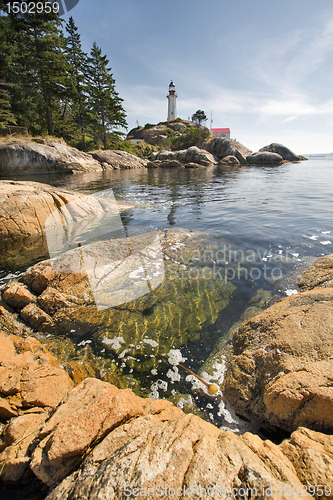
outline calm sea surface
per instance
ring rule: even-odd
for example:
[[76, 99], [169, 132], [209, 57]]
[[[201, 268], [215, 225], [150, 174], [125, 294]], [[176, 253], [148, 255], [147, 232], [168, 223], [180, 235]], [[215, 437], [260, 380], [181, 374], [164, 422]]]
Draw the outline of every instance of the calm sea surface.
[[[193, 255], [193, 261], [207, 260], [211, 267], [216, 264], [225, 278], [235, 286], [228, 306], [222, 310], [214, 324], [207, 326], [199, 340], [183, 346], [182, 351], [188, 359], [187, 365], [196, 371], [207, 357], [220, 337], [226, 334], [232, 325], [244, 318], [243, 314], [251, 306], [266, 306], [278, 299], [297, 291], [297, 277], [316, 258], [333, 252], [333, 157], [304, 161], [298, 164], [286, 164], [276, 167], [263, 167], [176, 169], [141, 169], [70, 175], [57, 175], [20, 177], [16, 180], [32, 180], [89, 193], [112, 188], [116, 198], [134, 203], [135, 207], [122, 213], [123, 224], [128, 229], [135, 226], [153, 227], [159, 230], [176, 229], [200, 233], [207, 240], [207, 248], [215, 248], [214, 252], [206, 255]], [[8, 269], [2, 272], [2, 278], [8, 273]]]

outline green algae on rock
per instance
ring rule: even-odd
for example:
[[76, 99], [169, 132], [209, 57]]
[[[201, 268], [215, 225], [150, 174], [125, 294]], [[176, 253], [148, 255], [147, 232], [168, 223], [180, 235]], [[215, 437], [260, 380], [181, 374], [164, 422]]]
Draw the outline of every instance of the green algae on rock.
[[[76, 364], [73, 370], [79, 378], [83, 376], [81, 372], [92, 374], [92, 366], [97, 376], [100, 371], [107, 369], [110, 374], [123, 380], [119, 385], [124, 386], [123, 376], [131, 386], [139, 387], [138, 380], [143, 380], [157, 364], [156, 354], [168, 352], [172, 348], [179, 348], [188, 342], [199, 339], [206, 327], [216, 321], [220, 312], [227, 306], [235, 286], [223, 279], [223, 275], [213, 278], [211, 262], [197, 261], [195, 256], [204, 250], [214, 249], [215, 242], [207, 240], [207, 234], [170, 230], [160, 235], [164, 261], [164, 279], [158, 287], [131, 301], [101, 310], [96, 307], [92, 290], [86, 274], [80, 273], [61, 272], [62, 267], [52, 266], [56, 260], [43, 261], [28, 269], [19, 279], [36, 297], [33, 307], [34, 316], [28, 314], [31, 308], [30, 304], [18, 310], [20, 317], [31, 326], [30, 322], [38, 316], [39, 331], [51, 334], [55, 342], [55, 337], [67, 337], [78, 345], [88, 341], [87, 347], [93, 351], [89, 361], [89, 368]], [[66, 258], [62, 257], [63, 268], [66, 272]], [[85, 360], [78, 359], [75, 361], [85, 363]], [[96, 359], [105, 360], [106, 365]], [[43, 324], [43, 318], [50, 319]]]

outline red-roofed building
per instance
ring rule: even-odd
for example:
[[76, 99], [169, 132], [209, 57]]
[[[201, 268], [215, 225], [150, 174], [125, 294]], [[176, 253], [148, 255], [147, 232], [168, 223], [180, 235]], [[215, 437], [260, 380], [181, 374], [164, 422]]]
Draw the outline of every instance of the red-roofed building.
[[230, 129], [228, 128], [212, 128], [211, 131], [214, 137], [225, 137], [229, 139], [230, 139]]

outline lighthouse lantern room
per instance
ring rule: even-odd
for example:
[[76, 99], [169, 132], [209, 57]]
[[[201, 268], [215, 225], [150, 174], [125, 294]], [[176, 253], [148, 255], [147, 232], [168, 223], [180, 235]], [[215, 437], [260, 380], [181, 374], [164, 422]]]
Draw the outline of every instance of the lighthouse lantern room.
[[177, 107], [176, 100], [177, 96], [175, 86], [173, 82], [172, 80], [169, 86], [169, 95], [167, 96], [168, 100], [168, 114], [167, 121], [169, 121], [173, 120], [177, 118]]

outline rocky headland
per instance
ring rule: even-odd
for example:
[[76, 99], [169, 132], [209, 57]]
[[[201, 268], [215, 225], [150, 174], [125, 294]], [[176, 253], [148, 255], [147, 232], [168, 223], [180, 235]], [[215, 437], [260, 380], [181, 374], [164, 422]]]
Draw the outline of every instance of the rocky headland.
[[138, 168], [146, 167], [147, 161], [124, 151], [113, 150], [105, 151], [97, 151], [90, 153], [85, 153], [73, 147], [68, 146], [63, 140], [54, 140], [41, 141], [45, 143], [40, 143], [29, 141], [0, 144], [0, 177], [4, 177], [33, 174], [56, 173], [79, 173], [117, 169]]
[[254, 153], [245, 146], [235, 140], [222, 137], [214, 138], [209, 135], [210, 131], [204, 127], [199, 126], [198, 130], [206, 130], [208, 137], [196, 140], [196, 146], [179, 149], [164, 149], [171, 132], [180, 138], [190, 129], [196, 130], [191, 122], [184, 121], [173, 123], [156, 125], [146, 129], [133, 130], [131, 137], [140, 137], [147, 144], [153, 144], [162, 150], [152, 153], [150, 160], [136, 156], [125, 151], [115, 150], [93, 151], [89, 153], [85, 153], [67, 145], [62, 139], [51, 138], [47, 139], [3, 140], [0, 144], [0, 177], [36, 174], [55, 173], [79, 173], [120, 169], [151, 167], [185, 167], [190, 168], [223, 165], [235, 166], [240, 165], [280, 165], [287, 162], [297, 162], [307, 159], [297, 155], [281, 144], [273, 143]]

